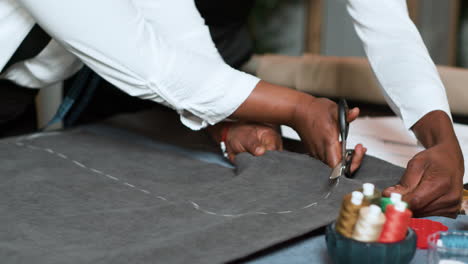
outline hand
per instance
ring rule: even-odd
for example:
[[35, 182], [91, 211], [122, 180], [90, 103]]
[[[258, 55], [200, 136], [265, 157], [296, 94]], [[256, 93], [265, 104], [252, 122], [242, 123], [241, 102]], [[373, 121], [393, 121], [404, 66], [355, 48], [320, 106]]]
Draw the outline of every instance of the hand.
[[[230, 126], [225, 143], [229, 159], [234, 162], [236, 155], [240, 153], [247, 152], [255, 156], [261, 156], [267, 151], [279, 150], [279, 151], [283, 150], [283, 146], [281, 136], [278, 131], [273, 125], [248, 122], [237, 122], [233, 123], [230, 123]], [[218, 144], [221, 139], [221, 134], [226, 123], [219, 123], [216, 127], [209, 130], [215, 140]]]
[[[415, 131], [418, 137], [425, 144], [429, 146], [427, 149], [419, 153], [412, 159], [409, 162], [405, 173], [398, 184], [385, 190], [383, 194], [388, 197], [391, 192], [397, 192], [403, 194], [403, 199], [409, 203], [411, 209], [417, 217], [434, 215], [452, 217], [456, 217], [459, 211], [462, 197], [464, 168], [463, 156], [449, 118], [444, 114], [431, 112], [433, 113], [422, 119], [421, 123], [416, 125]], [[430, 133], [433, 127], [437, 127], [437, 130], [432, 130], [440, 135], [435, 135]]]
[[[338, 113], [338, 109], [337, 104], [328, 99], [320, 98], [315, 98], [298, 107], [294, 128], [298, 133], [312, 156], [320, 160], [329, 166], [333, 168], [341, 161], [342, 155], [341, 142], [339, 142]], [[355, 148], [355, 153], [351, 165], [351, 173], [358, 169], [367, 150], [359, 143]], [[354, 108], [349, 111], [347, 119], [349, 123], [353, 121], [359, 116], [359, 108]]]
[[[288, 125], [297, 131], [308, 150], [311, 155], [321, 160], [331, 167], [335, 167], [341, 161], [341, 144], [338, 139], [337, 105], [331, 101], [326, 99], [318, 99], [310, 95], [284, 87], [260, 81], [250, 95], [237, 109], [230, 117], [233, 118], [267, 123], [282, 124]], [[359, 167], [366, 150], [363, 146], [359, 144], [355, 148], [355, 154], [352, 161], [351, 170], [353, 172]], [[356, 119], [359, 114], [359, 109], [355, 108], [349, 112], [348, 121], [350, 122]]]

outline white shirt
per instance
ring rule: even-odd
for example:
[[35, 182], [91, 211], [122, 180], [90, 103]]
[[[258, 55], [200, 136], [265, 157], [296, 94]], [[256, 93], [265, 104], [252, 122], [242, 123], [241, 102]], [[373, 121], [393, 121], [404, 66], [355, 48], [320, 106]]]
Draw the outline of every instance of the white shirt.
[[[73, 1], [47, 0], [0, 0], [0, 70], [5, 65], [34, 24], [37, 23], [55, 39], [36, 57], [13, 65], [0, 76], [27, 87], [38, 88], [63, 80], [78, 71], [83, 62], [105, 79], [128, 94], [168, 105], [178, 111], [184, 124], [193, 129], [199, 129], [227, 118], [244, 102], [259, 81], [256, 77], [234, 70], [223, 62], [212, 41], [209, 32], [196, 8], [193, 0], [77, 0]], [[391, 107], [402, 117], [408, 129], [427, 113], [434, 110], [442, 110], [451, 116], [443, 84], [415, 26], [409, 19], [405, 0], [348, 0], [348, 10], [354, 21], [357, 32], [362, 41], [375, 74]]]

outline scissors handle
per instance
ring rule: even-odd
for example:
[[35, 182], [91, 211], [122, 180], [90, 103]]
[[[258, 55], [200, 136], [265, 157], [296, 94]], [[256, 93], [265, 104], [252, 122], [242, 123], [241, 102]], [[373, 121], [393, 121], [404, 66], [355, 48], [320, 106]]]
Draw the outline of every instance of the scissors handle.
[[343, 165], [345, 162], [346, 146], [347, 138], [349, 130], [349, 122], [347, 121], [348, 111], [349, 109], [347, 103], [345, 99], [340, 99], [339, 102], [338, 106], [338, 110], [339, 128], [341, 137], [342, 149], [342, 157]]
[[340, 133], [343, 141], [347, 139], [348, 134], [349, 130], [349, 123], [347, 120], [348, 113], [349, 109], [347, 103], [345, 99], [340, 99], [339, 102], [339, 107], [338, 111], [339, 119], [339, 123]]

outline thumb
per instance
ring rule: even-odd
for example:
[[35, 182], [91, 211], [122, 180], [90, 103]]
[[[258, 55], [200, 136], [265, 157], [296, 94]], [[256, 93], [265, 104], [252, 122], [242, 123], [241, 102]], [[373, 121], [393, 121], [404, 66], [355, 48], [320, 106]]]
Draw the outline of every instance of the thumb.
[[245, 146], [243, 147], [247, 150], [246, 151], [255, 156], [259, 156], [263, 155], [266, 151], [266, 149], [265, 147], [259, 139], [252, 136], [250, 141], [249, 139]]
[[425, 160], [414, 158], [408, 162], [407, 168], [404, 174], [399, 183], [384, 190], [383, 195], [388, 197], [393, 192], [399, 193], [405, 195], [413, 191], [419, 184], [424, 174], [425, 170]]
[[279, 150], [282, 148], [282, 144], [281, 139], [279, 135], [276, 131], [268, 130], [264, 130], [266, 131], [261, 131], [258, 136], [259, 140], [261, 144], [265, 149], [265, 151], [268, 150], [270, 151]]
[[337, 139], [333, 144], [328, 146], [326, 150], [326, 156], [325, 154], [326, 159], [325, 162], [329, 167], [333, 168], [337, 166], [340, 162], [342, 158], [341, 148], [341, 144]]

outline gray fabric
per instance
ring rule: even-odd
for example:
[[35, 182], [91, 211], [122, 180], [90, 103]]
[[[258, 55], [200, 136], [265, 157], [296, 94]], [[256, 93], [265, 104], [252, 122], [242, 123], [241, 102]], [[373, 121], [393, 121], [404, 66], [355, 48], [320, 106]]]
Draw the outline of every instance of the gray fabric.
[[270, 152], [258, 159], [246, 154], [238, 157], [236, 170], [204, 162], [142, 144], [134, 144], [132, 136], [119, 139], [93, 132], [95, 130], [83, 128], [26, 140], [13, 138], [0, 141], [0, 173], [2, 180], [0, 187], [0, 257], [3, 263], [216, 263], [232, 261], [309, 232], [328, 223], [336, 218], [342, 195], [360, 187], [362, 181], [372, 181], [382, 188], [396, 182], [403, 170], [375, 158], [366, 158], [356, 179], [344, 179], [326, 200], [322, 187], [331, 169], [307, 156], [288, 152]]

